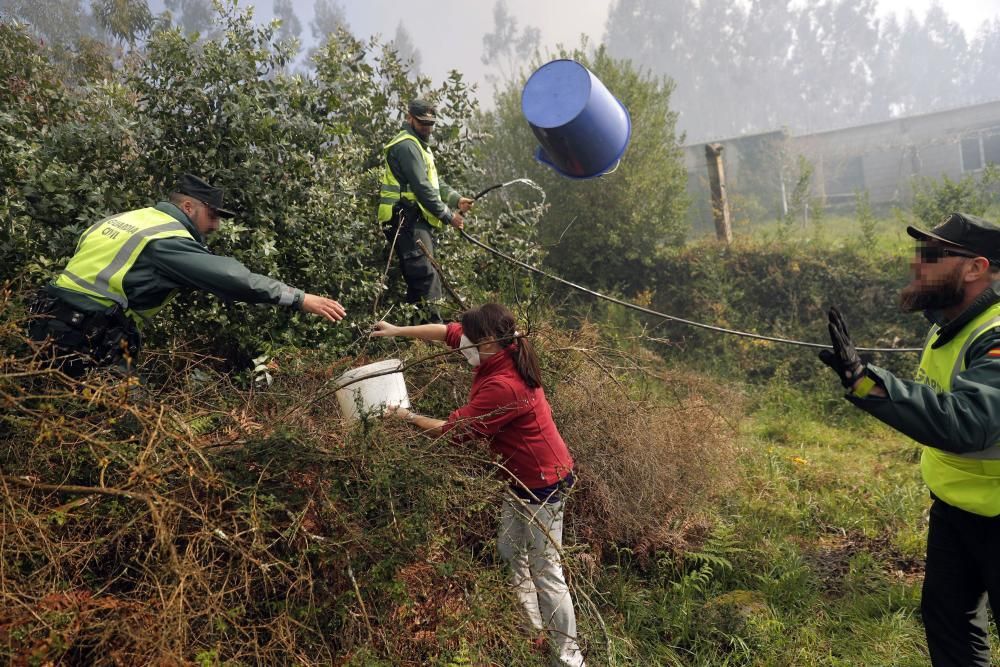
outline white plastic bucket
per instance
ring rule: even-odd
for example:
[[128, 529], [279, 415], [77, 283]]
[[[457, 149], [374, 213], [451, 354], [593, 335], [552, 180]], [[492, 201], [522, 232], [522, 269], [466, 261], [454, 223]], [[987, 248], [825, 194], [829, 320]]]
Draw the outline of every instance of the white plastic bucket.
[[380, 414], [389, 406], [411, 407], [403, 375], [400, 371], [359, 380], [365, 376], [400, 369], [403, 363], [398, 359], [389, 359], [348, 370], [335, 380], [338, 387], [357, 379], [357, 381], [336, 391], [336, 395], [342, 414], [348, 422], [353, 422], [368, 414]]

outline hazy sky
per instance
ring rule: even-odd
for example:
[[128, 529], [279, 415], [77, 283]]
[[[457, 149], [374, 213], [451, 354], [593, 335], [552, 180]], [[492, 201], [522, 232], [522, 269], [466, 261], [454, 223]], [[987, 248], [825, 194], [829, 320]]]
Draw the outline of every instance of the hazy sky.
[[[421, 57], [421, 70], [438, 85], [452, 68], [459, 70], [469, 82], [477, 85], [480, 103], [485, 109], [492, 106], [492, 88], [487, 79], [488, 69], [482, 62], [484, 35], [494, 31], [493, 9], [497, 0], [339, 0], [353, 34], [361, 39], [380, 34], [383, 42], [391, 40], [402, 20]], [[581, 35], [588, 35], [592, 44], [598, 43], [604, 35], [608, 11], [616, 0], [506, 0], [508, 11], [517, 19], [519, 27], [530, 26], [540, 29], [542, 55], [552, 52], [560, 44], [571, 48], [579, 45]], [[1000, 20], [1000, 0], [876, 0], [879, 15], [897, 14], [901, 20], [911, 11], [922, 20], [931, 4], [938, 2], [971, 40], [985, 21]], [[302, 26], [301, 38], [305, 50], [314, 45], [309, 24], [313, 17], [315, 0], [291, 0]], [[262, 22], [273, 17], [274, 0], [238, 0], [241, 7], [255, 6], [255, 18]], [[156, 14], [164, 9], [164, 0], [150, 0], [150, 6]], [[731, 0], [735, 4], [747, 4], [750, 0]], [[814, 3], [819, 0], [797, 0], [801, 3]]]
[[[352, 32], [361, 38], [380, 33], [385, 40], [391, 40], [400, 21], [404, 23], [422, 57], [422, 71], [439, 83], [450, 69], [459, 69], [470, 82], [478, 83], [481, 97], [491, 98], [489, 85], [486, 81], [487, 68], [482, 64], [483, 36], [494, 30], [493, 15], [494, 0], [426, 0], [414, 2], [395, 0], [341, 0]], [[603, 36], [610, 0], [506, 0], [510, 12], [521, 24], [540, 28], [543, 53], [559, 44], [572, 47], [579, 44], [581, 34], [587, 34], [595, 44]], [[960, 24], [971, 39], [983, 21], [1000, 17], [1000, 0], [951, 0], [942, 4], [953, 20]], [[902, 18], [909, 9], [921, 19], [934, 0], [878, 0], [879, 13], [895, 12]], [[307, 23], [312, 19], [314, 0], [292, 0], [303, 26], [303, 41], [312, 39]], [[258, 19], [271, 17], [273, 0], [256, 0]]]

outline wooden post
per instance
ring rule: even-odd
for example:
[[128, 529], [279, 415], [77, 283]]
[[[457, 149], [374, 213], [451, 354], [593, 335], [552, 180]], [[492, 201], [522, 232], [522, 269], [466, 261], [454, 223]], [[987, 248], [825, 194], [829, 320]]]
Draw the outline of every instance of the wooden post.
[[718, 240], [723, 241], [728, 245], [732, 240], [731, 219], [726, 188], [723, 162], [722, 157], [723, 145], [718, 143], [706, 144], [705, 149], [712, 203], [712, 211]]

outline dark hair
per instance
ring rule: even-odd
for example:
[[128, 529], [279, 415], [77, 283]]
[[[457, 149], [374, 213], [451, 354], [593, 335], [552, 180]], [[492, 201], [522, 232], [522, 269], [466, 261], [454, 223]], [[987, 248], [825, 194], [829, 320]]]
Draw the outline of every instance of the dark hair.
[[474, 343], [480, 343], [491, 339], [501, 346], [505, 352], [511, 354], [519, 374], [529, 388], [537, 388], [542, 386], [539, 362], [530, 341], [523, 337], [515, 336], [516, 323], [513, 314], [504, 306], [494, 303], [489, 303], [465, 312], [461, 318], [461, 325], [466, 336]]

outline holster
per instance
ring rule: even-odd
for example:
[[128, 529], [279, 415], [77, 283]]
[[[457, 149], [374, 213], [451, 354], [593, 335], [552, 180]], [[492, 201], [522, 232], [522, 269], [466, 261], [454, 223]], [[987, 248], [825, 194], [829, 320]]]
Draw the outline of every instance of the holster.
[[141, 337], [137, 326], [125, 313], [120, 306], [116, 305], [105, 311], [94, 315], [88, 324], [86, 335], [92, 343], [92, 355], [99, 365], [113, 365], [124, 359], [129, 365], [133, 365], [141, 347]]
[[61, 328], [62, 335], [53, 335], [54, 343], [58, 346], [77, 352], [91, 358], [97, 366], [112, 366], [122, 360], [133, 363], [141, 347], [141, 336], [137, 326], [118, 304], [100, 311], [83, 311], [41, 289], [29, 303], [29, 311], [34, 317], [30, 326], [32, 338], [43, 341], [47, 334], [53, 334], [53, 327], [48, 326], [46, 320], [57, 320], [67, 326]]

